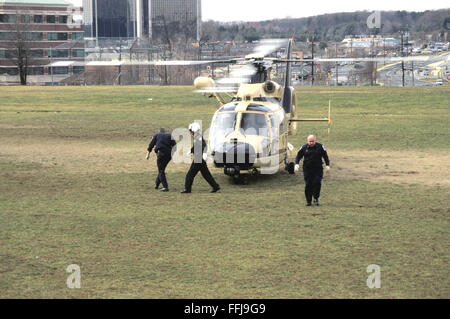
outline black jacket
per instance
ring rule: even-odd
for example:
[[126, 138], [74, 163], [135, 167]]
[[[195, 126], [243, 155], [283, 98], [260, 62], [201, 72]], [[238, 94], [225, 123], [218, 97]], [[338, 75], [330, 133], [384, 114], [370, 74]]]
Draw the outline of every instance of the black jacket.
[[176, 144], [176, 143], [171, 134], [167, 133], [158, 133], [153, 136], [153, 137], [149, 145], [148, 150], [150, 152], [152, 152], [153, 148], [155, 149], [155, 153], [157, 153], [160, 151], [165, 154], [170, 154], [172, 153], [172, 149]]
[[329, 166], [330, 162], [325, 147], [321, 143], [317, 143], [313, 146], [315, 147], [311, 147], [307, 144], [303, 145], [298, 152], [295, 160], [295, 164], [299, 164], [300, 160], [304, 157], [303, 165], [303, 169], [322, 169], [322, 158], [324, 159], [327, 166]]
[[191, 149], [191, 154], [194, 154], [194, 162], [197, 163], [201, 163], [204, 161], [203, 158], [203, 153], [207, 153], [207, 147], [206, 143], [203, 138], [200, 134], [194, 136], [194, 143], [192, 148]]

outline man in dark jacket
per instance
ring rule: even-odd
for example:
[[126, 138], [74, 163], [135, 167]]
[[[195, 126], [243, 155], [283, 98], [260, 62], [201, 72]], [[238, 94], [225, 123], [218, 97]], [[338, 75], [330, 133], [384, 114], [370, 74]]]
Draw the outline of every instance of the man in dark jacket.
[[198, 172], [200, 171], [202, 175], [212, 188], [211, 193], [215, 193], [220, 190], [220, 186], [216, 182], [212, 176], [207, 166], [206, 160], [207, 158], [206, 150], [207, 148], [206, 144], [201, 134], [201, 129], [199, 123], [193, 123], [189, 126], [189, 130], [194, 139], [194, 144], [189, 153], [194, 155], [194, 159], [188, 172], [186, 176], [185, 185], [185, 189], [180, 192], [183, 193], [191, 193], [191, 190], [194, 179]]
[[305, 183], [305, 194], [307, 203], [306, 206], [311, 206], [312, 199], [314, 196], [314, 203], [317, 207], [319, 205], [319, 201], [321, 186], [321, 181], [323, 177], [323, 168], [322, 157], [325, 161], [327, 172], [330, 168], [330, 162], [325, 147], [320, 143], [316, 142], [316, 139], [314, 135], [310, 135], [307, 139], [307, 144], [303, 145], [298, 152], [295, 161], [295, 171], [299, 171], [299, 163], [302, 158], [304, 158], [303, 163], [303, 171]]
[[146, 158], [148, 160], [153, 149], [155, 149], [155, 153], [157, 153], [157, 159], [158, 175], [156, 179], [155, 185], [155, 189], [158, 189], [161, 182], [164, 187], [160, 190], [164, 192], [169, 192], [168, 184], [166, 179], [165, 170], [172, 157], [172, 151], [176, 144], [176, 143], [171, 134], [167, 133], [163, 127], [158, 134], [154, 135], [151, 141], [147, 150], [148, 152]]

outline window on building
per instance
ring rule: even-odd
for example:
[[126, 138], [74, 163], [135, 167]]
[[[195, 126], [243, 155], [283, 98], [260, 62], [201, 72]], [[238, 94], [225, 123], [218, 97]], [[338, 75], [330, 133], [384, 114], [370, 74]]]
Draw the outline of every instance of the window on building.
[[69, 50], [65, 49], [51, 49], [49, 53], [49, 57], [54, 58], [68, 58], [68, 56]]
[[75, 32], [73, 33], [72, 34], [72, 40], [80, 40], [84, 39], [84, 33], [80, 32]]
[[47, 23], [52, 24], [56, 23], [56, 17], [53, 15], [47, 15], [46, 17]]
[[27, 41], [42, 41], [43, 39], [43, 33], [41, 32], [25, 32], [24, 35], [24, 39]]
[[50, 74], [57, 75], [63, 75], [68, 74], [68, 67], [51, 67], [49, 70]]
[[30, 22], [30, 15], [21, 15], [20, 18], [21, 23], [25, 24], [29, 24]]
[[12, 32], [0, 32], [0, 40], [14, 40], [16, 38], [16, 34]]
[[27, 73], [29, 75], [44, 75], [44, 68], [42, 67], [29, 67]]
[[16, 21], [16, 15], [10, 14], [0, 14], [0, 23], [15, 23]]
[[68, 18], [68, 16], [59, 16], [58, 20], [59, 24], [67, 24]]
[[56, 32], [49, 32], [48, 35], [48, 40], [51, 41], [58, 41], [67, 40], [68, 38], [68, 33]]
[[38, 24], [43, 23], [43, 16], [41, 15], [34, 15], [34, 18], [33, 16], [34, 23]]
[[10, 59], [12, 58], [16, 58], [17, 56], [17, 51], [15, 50], [0, 50], [0, 58]]
[[73, 49], [72, 52], [72, 57], [83, 58], [85, 55], [84, 49]]
[[79, 74], [84, 72], [85, 71], [85, 67], [83, 66], [73, 66], [73, 74]]
[[0, 67], [0, 76], [6, 76], [11, 75], [13, 76], [18, 75], [18, 68], [10, 67], [6, 68], [4, 67]]
[[32, 49], [34, 50], [30, 50], [30, 57], [35, 58], [43, 58], [44, 56], [44, 51], [41, 49]]

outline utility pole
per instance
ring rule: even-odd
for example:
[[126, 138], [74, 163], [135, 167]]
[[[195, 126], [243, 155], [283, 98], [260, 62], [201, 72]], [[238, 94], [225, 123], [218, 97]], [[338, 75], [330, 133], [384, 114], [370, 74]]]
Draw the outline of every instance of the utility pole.
[[[373, 67], [374, 69], [374, 64], [375, 63], [371, 62], [371, 66], [370, 71], [371, 71], [370, 78], [370, 85], [373, 86], [374, 84], [374, 72]], [[374, 55], [374, 37], [372, 34], [371, 49], [370, 47], [371, 54], [370, 54], [372, 58]]]
[[353, 58], [353, 36], [352, 34], [351, 43], [351, 58]]
[[[336, 80], [335, 85], [338, 86], [338, 76], [339, 78], [338, 71], [338, 62], [336, 62], [335, 69], [335, 74]], [[335, 55], [336, 59], [338, 54], [336, 53], [338, 52], [337, 49], [337, 43], [336, 41], [335, 48]]]
[[51, 46], [50, 51], [50, 65], [51, 75], [51, 79], [52, 83], [51, 86], [54, 86], [54, 75], [53, 77], [54, 73], [53, 60], [53, 49]]
[[314, 36], [313, 34], [312, 41], [312, 63], [311, 61], [312, 68], [311, 73], [312, 77], [311, 82], [311, 86], [314, 86]]
[[[402, 73], [402, 85], [404, 88], [405, 84], [405, 70], [404, 63], [403, 59], [401, 63]], [[403, 49], [404, 45], [403, 36], [403, 30], [401, 33], [401, 57], [405, 56], [404, 55]]]

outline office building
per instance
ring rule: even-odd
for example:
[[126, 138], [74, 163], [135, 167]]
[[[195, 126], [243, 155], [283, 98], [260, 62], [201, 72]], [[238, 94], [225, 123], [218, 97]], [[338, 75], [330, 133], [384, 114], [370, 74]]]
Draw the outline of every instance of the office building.
[[[84, 42], [79, 40], [83, 40], [84, 32], [82, 24], [77, 25], [72, 22], [73, 11], [70, 3], [62, 0], [0, 0], [0, 84], [19, 83], [19, 72], [17, 60], [18, 56], [18, 43], [22, 40], [22, 47], [26, 49], [28, 83], [40, 84], [52, 82], [57, 82], [74, 74], [83, 72], [84, 50]], [[55, 67], [49, 67], [53, 63]]]
[[136, 38], [149, 37], [154, 39], [166, 37], [185, 36], [196, 39], [200, 36], [201, 18], [201, 0], [83, 0], [85, 32], [86, 37], [91, 38]]

